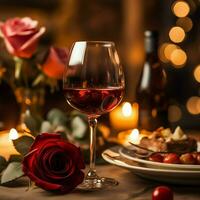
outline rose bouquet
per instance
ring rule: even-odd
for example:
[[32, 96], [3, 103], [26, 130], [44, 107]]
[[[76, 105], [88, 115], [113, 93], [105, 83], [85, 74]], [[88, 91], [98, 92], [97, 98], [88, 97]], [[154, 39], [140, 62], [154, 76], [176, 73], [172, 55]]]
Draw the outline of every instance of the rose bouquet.
[[[68, 52], [68, 48], [54, 48], [56, 47], [44, 48], [43, 46], [39, 46], [39, 41], [44, 34], [46, 29], [38, 26], [38, 21], [33, 20], [28, 17], [22, 18], [15, 18], [9, 19], [4, 22], [0, 22], [0, 35], [2, 38], [6, 49], [9, 54], [3, 53], [1, 54], [6, 56], [0, 56], [1, 62], [1, 69], [2, 78], [6, 78], [7, 81], [14, 87], [24, 87], [28, 88], [41, 87], [41, 85], [49, 85], [53, 88], [57, 87], [56, 86], [57, 80], [61, 79], [64, 69], [67, 58]], [[0, 52], [4, 52], [2, 48]], [[10, 62], [8, 61], [10, 57]], [[13, 65], [13, 61], [14, 63], [14, 68]], [[7, 66], [6, 63], [9, 63]]]

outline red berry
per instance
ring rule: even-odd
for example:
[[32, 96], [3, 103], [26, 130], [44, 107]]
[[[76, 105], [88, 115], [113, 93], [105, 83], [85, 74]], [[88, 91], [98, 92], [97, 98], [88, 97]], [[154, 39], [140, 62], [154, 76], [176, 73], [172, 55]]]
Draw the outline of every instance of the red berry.
[[171, 153], [167, 154], [164, 158], [163, 162], [165, 163], [176, 164], [180, 163], [180, 161], [179, 156], [175, 153]]
[[149, 158], [150, 161], [159, 162], [163, 162], [163, 156], [159, 153], [153, 153]]
[[152, 194], [152, 200], [173, 200], [173, 192], [169, 187], [163, 186], [159, 186], [155, 188]]

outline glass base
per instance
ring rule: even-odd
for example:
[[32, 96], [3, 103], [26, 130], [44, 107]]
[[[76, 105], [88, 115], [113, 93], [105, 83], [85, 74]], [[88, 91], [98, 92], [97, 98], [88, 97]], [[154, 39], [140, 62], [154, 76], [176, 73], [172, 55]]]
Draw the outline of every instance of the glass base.
[[110, 187], [117, 186], [118, 184], [118, 183], [115, 179], [103, 177], [98, 177], [94, 179], [88, 179], [86, 178], [83, 183], [78, 186], [78, 189], [83, 190], [91, 191], [94, 190], [105, 189]]

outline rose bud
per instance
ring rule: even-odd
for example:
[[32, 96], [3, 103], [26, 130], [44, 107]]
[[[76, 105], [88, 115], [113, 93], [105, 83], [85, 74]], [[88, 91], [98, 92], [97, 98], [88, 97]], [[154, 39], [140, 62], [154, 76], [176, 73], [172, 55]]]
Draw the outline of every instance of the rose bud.
[[180, 162], [183, 164], [195, 164], [196, 162], [196, 160], [191, 153], [184, 153], [186, 154], [182, 154], [180, 157]]
[[68, 52], [70, 51], [66, 48], [59, 48], [51, 47], [47, 53], [44, 59], [40, 65], [42, 70], [48, 77], [58, 79], [62, 79], [64, 71], [68, 57]]
[[14, 56], [21, 58], [29, 58], [34, 54], [37, 47], [38, 41], [45, 31], [45, 27], [38, 28], [38, 22], [28, 17], [23, 17], [25, 18], [15, 18], [9, 19], [3, 23], [2, 21], [0, 24], [0, 31], [5, 43], [8, 52]]
[[171, 153], [167, 154], [164, 158], [163, 162], [165, 163], [176, 164], [180, 163], [180, 161], [179, 156], [175, 153]]
[[159, 153], [154, 153], [150, 156], [149, 157], [150, 162], [151, 161], [158, 162], [163, 162], [163, 156]]
[[78, 185], [82, 182], [84, 178], [84, 174], [81, 170], [85, 167], [82, 155], [79, 148], [64, 139], [62, 139], [60, 134], [54, 134], [44, 133], [37, 136], [35, 140], [30, 149], [30, 152], [24, 157], [23, 164], [23, 170], [25, 174], [38, 186], [46, 190], [54, 192], [63, 193], [67, 193], [71, 191]]

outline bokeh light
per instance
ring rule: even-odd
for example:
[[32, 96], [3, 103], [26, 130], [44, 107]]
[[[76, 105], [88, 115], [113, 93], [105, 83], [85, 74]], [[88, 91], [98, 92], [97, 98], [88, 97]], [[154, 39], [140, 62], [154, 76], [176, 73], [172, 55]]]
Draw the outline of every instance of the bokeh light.
[[168, 44], [165, 48], [164, 50], [164, 54], [167, 59], [170, 60], [171, 60], [171, 55], [173, 51], [179, 48], [177, 45], [172, 44]]
[[169, 32], [169, 36], [171, 40], [175, 43], [179, 43], [183, 41], [185, 37], [185, 31], [183, 30], [184, 29], [178, 26], [174, 26], [176, 27], [172, 27]]
[[176, 105], [171, 105], [170, 107], [169, 105], [168, 112], [168, 120], [171, 122], [176, 122], [180, 120], [182, 116], [182, 112], [180, 108]]
[[194, 77], [196, 81], [200, 83], [200, 65], [198, 65], [194, 70]]
[[171, 61], [171, 55], [173, 51], [180, 48], [179, 46], [171, 43], [165, 43], [161, 45], [159, 49], [159, 56], [160, 60], [166, 63], [170, 61]]
[[184, 17], [188, 15], [190, 11], [190, 7], [188, 3], [185, 1], [177, 1], [173, 3], [172, 8], [174, 14], [178, 17]]
[[183, 18], [179, 18], [176, 23], [176, 25], [183, 28], [185, 32], [189, 32], [192, 28], [193, 27], [193, 23], [191, 19], [189, 17], [185, 17]]
[[164, 44], [160, 45], [158, 52], [159, 57], [161, 61], [165, 63], [169, 62], [169, 61], [166, 57], [164, 53], [164, 51], [166, 47], [168, 44], [169, 43], [162, 43]]
[[186, 105], [188, 112], [194, 115], [200, 114], [200, 97], [196, 96], [192, 96], [194, 97], [190, 97], [187, 102]]
[[171, 60], [172, 64], [173, 64], [178, 68], [183, 67], [187, 60], [187, 56], [185, 52], [181, 49], [175, 49], [171, 54], [171, 58], [170, 56]]

